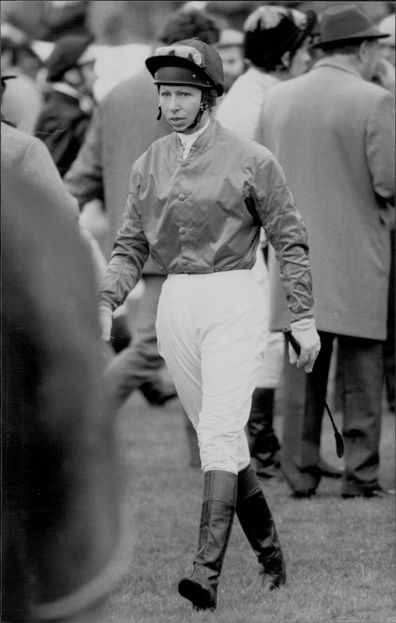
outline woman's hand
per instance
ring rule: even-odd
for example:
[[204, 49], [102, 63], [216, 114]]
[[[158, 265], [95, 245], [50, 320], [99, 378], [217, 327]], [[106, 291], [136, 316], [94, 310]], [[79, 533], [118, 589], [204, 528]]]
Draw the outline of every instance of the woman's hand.
[[316, 330], [314, 318], [305, 318], [291, 323], [291, 328], [292, 334], [298, 342], [301, 348], [299, 356], [290, 344], [289, 347], [289, 360], [291, 364], [295, 364], [299, 368], [304, 366], [305, 372], [310, 373], [312, 370], [316, 359], [320, 351], [321, 346], [319, 336]]

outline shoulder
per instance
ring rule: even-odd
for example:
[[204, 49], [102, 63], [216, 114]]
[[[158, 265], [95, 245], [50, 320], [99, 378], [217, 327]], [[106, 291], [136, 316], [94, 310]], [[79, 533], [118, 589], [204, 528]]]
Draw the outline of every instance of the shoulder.
[[9, 163], [15, 163], [32, 156], [33, 155], [41, 158], [44, 156], [50, 158], [48, 151], [44, 144], [39, 139], [18, 130], [2, 122], [1, 125], [1, 154], [2, 164]]
[[148, 176], [153, 169], [158, 170], [165, 156], [169, 149], [170, 141], [175, 141], [175, 137], [174, 132], [165, 136], [154, 141], [150, 145], [134, 162], [132, 168], [132, 176], [136, 182], [143, 177]]
[[261, 161], [273, 157], [271, 152], [265, 147], [253, 140], [246, 137], [223, 126], [220, 121], [215, 120], [216, 125], [217, 141], [218, 148], [222, 150], [228, 150], [224, 153], [232, 154], [233, 153], [236, 158], [240, 158], [242, 156], [248, 159], [257, 159]]
[[145, 152], [141, 154], [139, 158], [134, 162], [134, 168], [137, 170], [141, 169], [146, 164], [152, 161], [163, 157], [164, 153], [168, 150], [171, 145], [175, 143], [176, 137], [175, 133], [171, 131], [171, 133], [159, 138], [152, 142]]
[[19, 131], [2, 123], [1, 132], [1, 163], [3, 175], [10, 175], [13, 170], [17, 170], [21, 181], [25, 181], [33, 187], [40, 188], [42, 193], [55, 198], [54, 203], [67, 203], [74, 213], [78, 213], [76, 202], [66, 191], [62, 180], [48, 149], [41, 140]]
[[37, 140], [26, 133], [22, 132], [2, 121], [1, 124], [1, 140], [2, 148], [10, 149], [15, 148], [15, 150], [19, 150], [21, 146], [24, 147], [33, 141]]
[[305, 91], [309, 87], [309, 83], [312, 79], [312, 72], [309, 72], [300, 76], [283, 81], [271, 86], [266, 92], [265, 103], [269, 100], [274, 99], [281, 97], [287, 96], [287, 94], [299, 91]]
[[395, 97], [388, 90], [381, 86], [370, 81], [366, 80], [360, 80], [360, 91], [368, 101], [375, 105], [383, 103], [383, 102], [392, 104], [394, 105], [395, 101]]

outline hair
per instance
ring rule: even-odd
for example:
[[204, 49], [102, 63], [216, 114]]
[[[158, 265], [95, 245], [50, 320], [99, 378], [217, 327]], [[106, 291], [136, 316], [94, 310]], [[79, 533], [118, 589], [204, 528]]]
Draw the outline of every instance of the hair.
[[218, 97], [216, 89], [212, 88], [208, 89], [202, 89], [202, 103], [207, 105], [208, 109], [210, 110], [214, 108], [216, 106], [217, 102], [217, 97]]
[[[206, 106], [209, 111], [209, 112], [215, 108], [216, 108], [217, 102], [217, 93], [216, 89], [201, 89], [202, 93], [202, 104], [206, 105]], [[157, 90], [159, 94], [159, 92], [161, 85], [157, 83]], [[201, 87], [195, 87], [199, 89]]]
[[[189, 86], [194, 86], [195, 88], [199, 88], [202, 92], [202, 103], [207, 105], [208, 109], [212, 109], [216, 106], [217, 102], [217, 97], [218, 97], [216, 89], [212, 88], [204, 88], [198, 87], [194, 85], [186, 85]], [[160, 90], [161, 84], [157, 84], [157, 88], [158, 94]], [[176, 86], [178, 85], [173, 85]]]
[[[270, 59], [261, 63], [260, 64], [260, 68], [266, 71], [266, 72], [270, 72], [275, 71], [280, 69], [282, 70], [286, 70], [287, 68], [284, 64], [280, 56], [279, 58], [275, 59]], [[281, 56], [287, 52], [288, 51], [284, 51]]]
[[325, 55], [331, 56], [337, 54], [356, 54], [360, 46], [363, 41], [368, 39], [357, 39], [354, 43], [350, 42], [344, 42], [346, 43], [338, 42], [331, 43], [322, 46], [322, 50]]
[[215, 18], [204, 11], [193, 10], [187, 11], [180, 9], [173, 12], [158, 33], [158, 39], [166, 45], [170, 45], [178, 41], [186, 39], [197, 38], [210, 45], [212, 45], [218, 41], [220, 37], [220, 28]]

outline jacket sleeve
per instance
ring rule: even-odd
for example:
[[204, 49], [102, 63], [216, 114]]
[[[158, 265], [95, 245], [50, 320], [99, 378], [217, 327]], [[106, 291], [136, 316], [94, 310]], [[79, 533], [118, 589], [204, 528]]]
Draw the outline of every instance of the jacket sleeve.
[[133, 167], [130, 180], [130, 187], [122, 226], [117, 236], [105, 277], [100, 296], [100, 304], [114, 309], [121, 304], [140, 279], [143, 267], [149, 255], [149, 245], [144, 232], [138, 197], [138, 192], [140, 181], [140, 176], [137, 170]]
[[104, 197], [103, 173], [102, 150], [102, 121], [99, 107], [95, 112], [93, 116], [83, 144], [76, 158], [67, 173], [63, 179], [66, 189], [77, 199], [80, 209], [86, 203], [97, 198], [102, 202]]
[[369, 117], [366, 130], [366, 152], [372, 179], [373, 189], [377, 196], [390, 203], [394, 202], [395, 192], [395, 107], [395, 98], [384, 90], [384, 95]]
[[280, 275], [287, 299], [292, 321], [311, 316], [314, 302], [312, 292], [312, 279], [308, 251], [308, 244], [307, 231], [300, 215], [295, 206], [293, 197], [287, 185], [283, 170], [269, 151], [269, 156], [261, 161], [256, 168], [254, 184], [251, 190], [257, 213], [268, 238], [275, 251], [276, 257], [280, 265]]

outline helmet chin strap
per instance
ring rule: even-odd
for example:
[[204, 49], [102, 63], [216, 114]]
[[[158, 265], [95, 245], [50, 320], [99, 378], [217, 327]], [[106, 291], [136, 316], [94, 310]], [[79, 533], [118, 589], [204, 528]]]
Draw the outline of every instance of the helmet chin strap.
[[208, 106], [205, 102], [204, 104], [201, 100], [200, 108], [194, 120], [182, 133], [192, 129], [196, 128], [199, 124], [205, 111], [208, 109]]

